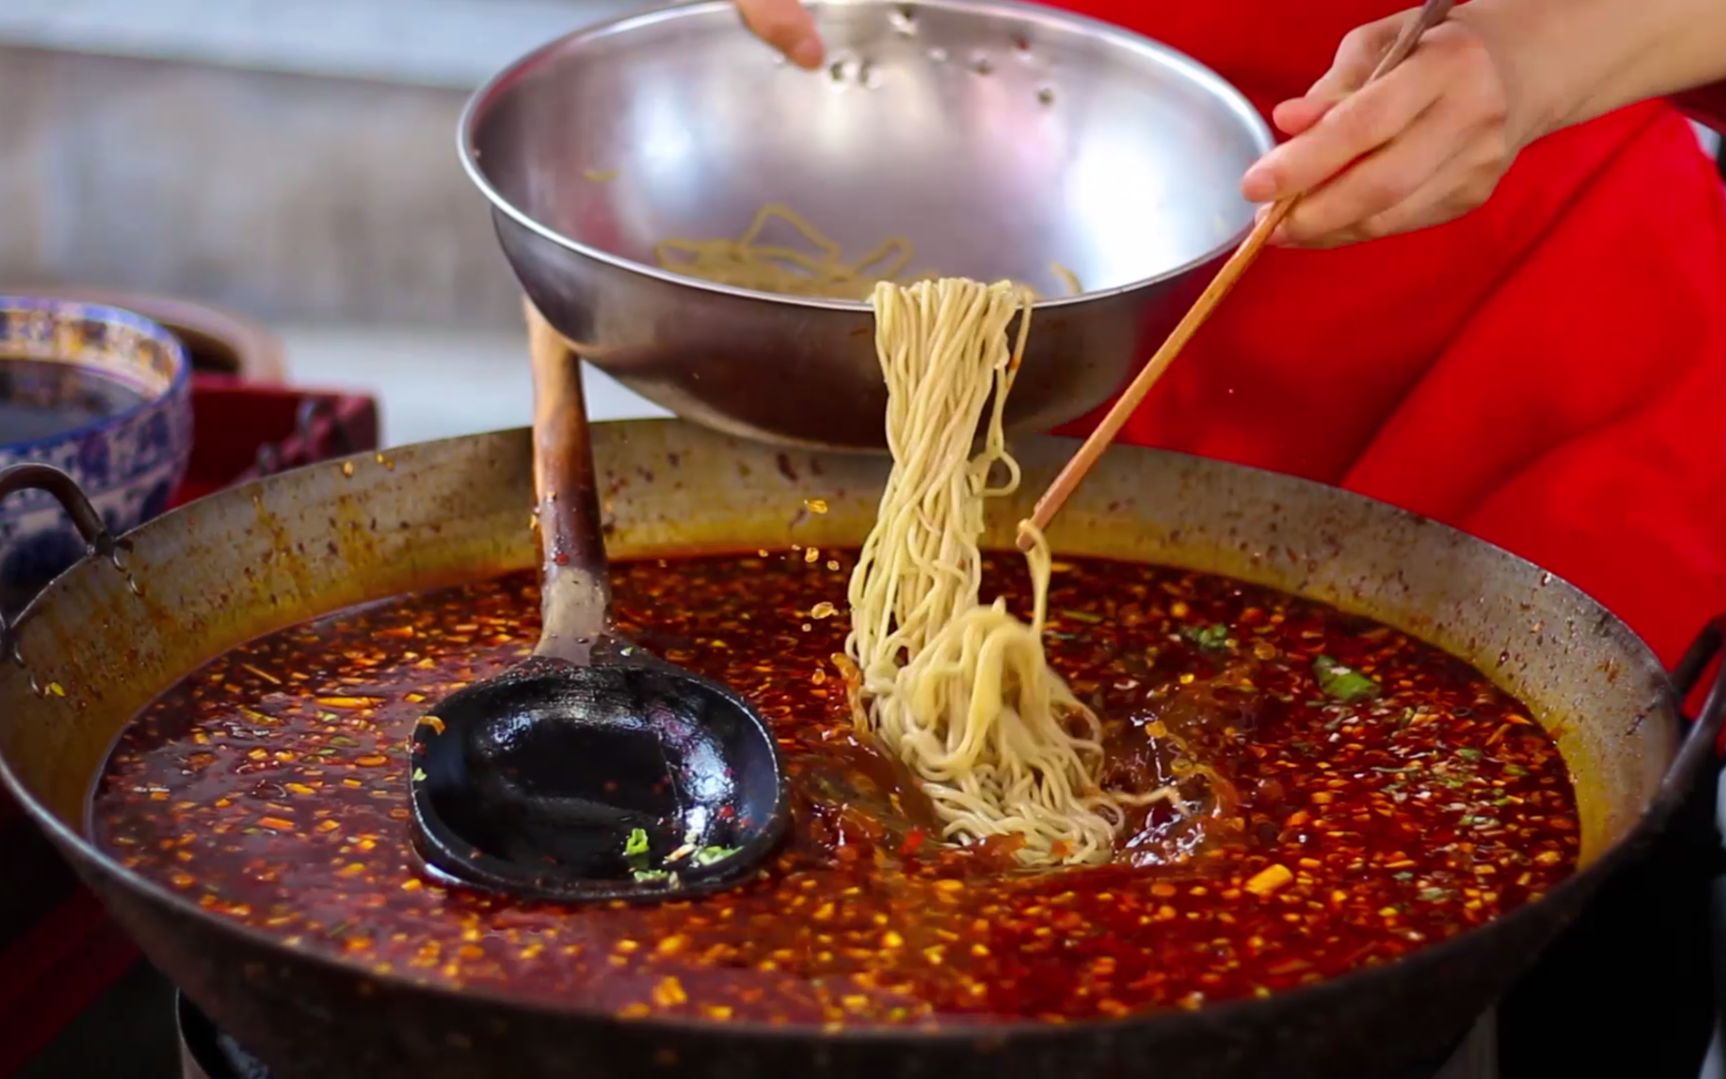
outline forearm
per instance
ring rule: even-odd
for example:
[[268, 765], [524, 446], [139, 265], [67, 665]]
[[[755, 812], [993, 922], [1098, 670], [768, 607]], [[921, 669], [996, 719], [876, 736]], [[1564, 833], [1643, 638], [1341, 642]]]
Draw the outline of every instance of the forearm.
[[1726, 0], [1476, 0], [1458, 9], [1465, 17], [1492, 20], [1507, 30], [1506, 39], [1520, 42], [1519, 56], [1509, 62], [1537, 109], [1537, 125], [1543, 133], [1580, 123], [1637, 101], [1692, 91], [1726, 79]]

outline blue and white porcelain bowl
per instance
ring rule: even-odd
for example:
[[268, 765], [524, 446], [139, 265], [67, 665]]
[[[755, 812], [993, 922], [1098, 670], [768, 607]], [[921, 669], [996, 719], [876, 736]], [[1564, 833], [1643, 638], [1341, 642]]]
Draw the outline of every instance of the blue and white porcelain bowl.
[[[163, 511], [185, 472], [191, 449], [190, 365], [179, 341], [161, 326], [138, 315], [108, 306], [0, 294], [0, 468], [26, 462], [45, 463], [71, 474], [114, 533], [126, 532]], [[0, 610], [13, 614], [43, 585], [82, 556], [86, 547], [57, 503], [42, 491], [23, 491], [0, 501]]]

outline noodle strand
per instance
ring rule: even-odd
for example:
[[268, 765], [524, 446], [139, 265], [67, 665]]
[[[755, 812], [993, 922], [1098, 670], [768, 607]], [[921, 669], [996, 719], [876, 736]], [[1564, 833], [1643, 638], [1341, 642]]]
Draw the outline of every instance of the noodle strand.
[[[823, 234], [790, 207], [771, 202], [758, 211], [749, 228], [739, 237], [708, 240], [666, 239], [655, 245], [654, 256], [661, 268], [726, 285], [781, 294], [857, 300], [869, 299], [875, 284], [882, 282], [908, 284], [906, 277], [916, 247], [905, 236], [892, 236], [855, 261], [847, 261], [839, 244]], [[763, 242], [763, 236], [776, 220], [789, 228], [807, 245], [807, 249]], [[1076, 296], [1083, 291], [1076, 275], [1057, 262], [1050, 266], [1051, 273]], [[917, 280], [935, 280], [935, 275], [924, 273]]]

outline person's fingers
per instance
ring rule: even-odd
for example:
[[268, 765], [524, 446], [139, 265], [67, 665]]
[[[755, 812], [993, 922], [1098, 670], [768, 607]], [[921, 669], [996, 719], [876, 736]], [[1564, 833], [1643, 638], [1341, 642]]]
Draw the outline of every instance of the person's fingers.
[[1341, 41], [1331, 66], [1309, 89], [1304, 98], [1333, 103], [1362, 87], [1397, 37], [1405, 23], [1417, 15], [1412, 9], [1351, 30]]
[[1430, 180], [1397, 204], [1345, 227], [1325, 234], [1301, 246], [1316, 249], [1327, 249], [1431, 227], [1453, 220], [1479, 207], [1491, 196], [1504, 172], [1502, 157], [1484, 142], [1477, 142], [1448, 160]]
[[1291, 137], [1299, 135], [1310, 129], [1336, 102], [1306, 97], [1301, 97], [1282, 102], [1274, 107], [1271, 116], [1272, 122], [1278, 130]]
[[1330, 246], [1436, 224], [1476, 208], [1489, 197], [1521, 147], [1512, 119], [1511, 97], [1482, 38], [1463, 29], [1440, 27], [1427, 42], [1424, 63], [1433, 68], [1428, 76], [1446, 87], [1442, 95], [1391, 142], [1306, 194], [1280, 240], [1305, 246]]
[[[1301, 97], [1286, 100], [1273, 108], [1271, 119], [1278, 130], [1292, 138], [1308, 131], [1340, 102], [1363, 86], [1384, 55], [1393, 44], [1407, 21], [1417, 16], [1417, 12], [1411, 9], [1357, 28], [1343, 37], [1330, 67]], [[1254, 193], [1264, 187], [1266, 180], [1255, 175], [1251, 188]]]
[[824, 58], [824, 48], [811, 17], [799, 0], [737, 0], [737, 6], [744, 22], [751, 31], [799, 66], [808, 69], [819, 68]]
[[1404, 64], [1375, 82], [1365, 83], [1413, 12], [1406, 12], [1349, 34], [1330, 70], [1302, 97], [1280, 103], [1271, 119], [1292, 138], [1265, 155], [1242, 177], [1242, 195], [1266, 205], [1299, 196], [1300, 201], [1272, 238], [1273, 243], [1307, 247], [1332, 247], [1443, 223], [1476, 208], [1490, 196], [1524, 141], [1513, 107], [1512, 89], [1486, 35], [1460, 19], [1431, 30]]
[[1416, 14], [1410, 10], [1358, 28], [1344, 37], [1329, 69], [1304, 95], [1281, 103], [1273, 109], [1272, 120], [1279, 130], [1290, 136], [1298, 135], [1311, 127], [1339, 102], [1362, 86], [1395, 39], [1405, 22]]
[[1345, 231], [1402, 204], [1433, 179], [1467, 144], [1459, 140], [1458, 117], [1442, 100], [1429, 107], [1395, 139], [1352, 164], [1341, 173], [1305, 195], [1286, 218], [1275, 240], [1300, 247], [1318, 242], [1329, 235]]
[[1307, 192], [1348, 167], [1351, 163], [1391, 141], [1444, 92], [1443, 73], [1426, 70], [1432, 65], [1417, 53], [1396, 70], [1338, 102], [1304, 133], [1272, 150], [1252, 166], [1242, 178], [1241, 189], [1245, 198], [1257, 202], [1275, 201]]

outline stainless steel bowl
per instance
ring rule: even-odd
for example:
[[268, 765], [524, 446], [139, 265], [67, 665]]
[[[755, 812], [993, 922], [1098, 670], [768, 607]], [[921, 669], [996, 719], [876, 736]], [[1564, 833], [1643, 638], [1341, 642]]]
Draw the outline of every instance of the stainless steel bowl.
[[[727, 433], [815, 447], [880, 449], [885, 392], [872, 345], [873, 317], [864, 302], [796, 298], [720, 286], [657, 268], [652, 248], [660, 239], [736, 237], [766, 202], [785, 202], [856, 254], [898, 234], [917, 244], [916, 268], [987, 279], [1013, 276], [1051, 297], [1037, 305], [1029, 354], [1008, 412], [1013, 428], [1046, 428], [1081, 415], [1115, 391], [1168, 331], [1217, 261], [1250, 226], [1251, 208], [1237, 193], [1239, 175], [1271, 143], [1267, 127], [1241, 95], [1208, 69], [1162, 45], [1092, 20], [1004, 0], [817, 0], [811, 8], [830, 47], [829, 68], [813, 75], [785, 63], [745, 32], [729, 2], [702, 2], [630, 17], [557, 40], [510, 66], [473, 97], [461, 122], [460, 147], [468, 172], [490, 200], [503, 247], [529, 295], [586, 358], [660, 406]], [[1053, 263], [1073, 270], [1088, 291], [1067, 297]]]

